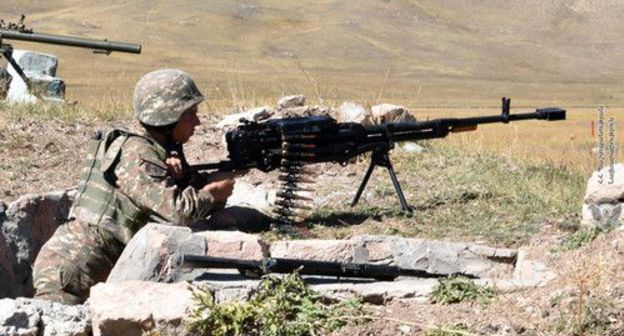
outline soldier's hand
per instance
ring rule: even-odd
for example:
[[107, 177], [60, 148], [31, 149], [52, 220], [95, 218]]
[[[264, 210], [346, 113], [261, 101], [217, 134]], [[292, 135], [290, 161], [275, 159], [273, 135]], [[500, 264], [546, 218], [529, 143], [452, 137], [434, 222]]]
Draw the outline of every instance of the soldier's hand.
[[178, 157], [174, 156], [169, 156], [171, 157], [167, 157], [165, 162], [172, 177], [177, 180], [183, 178], [184, 176], [182, 165], [182, 162]]
[[218, 202], [225, 201], [232, 195], [234, 184], [235, 182], [233, 178], [226, 178], [228, 179], [223, 179], [209, 183], [201, 189], [210, 192], [214, 198], [214, 200]]

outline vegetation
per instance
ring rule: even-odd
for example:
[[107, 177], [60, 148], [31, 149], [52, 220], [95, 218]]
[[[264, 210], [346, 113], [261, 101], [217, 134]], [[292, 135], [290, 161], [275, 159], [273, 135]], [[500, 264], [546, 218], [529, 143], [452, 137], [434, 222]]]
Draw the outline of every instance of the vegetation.
[[213, 293], [208, 289], [199, 290], [194, 295], [196, 305], [191, 314], [192, 320], [188, 327], [190, 331], [203, 335], [220, 336], [252, 335], [275, 336], [301, 336], [326, 334], [343, 326], [350, 320], [365, 319], [362, 303], [358, 300], [349, 300], [334, 304], [327, 304], [318, 293], [312, 290], [305, 284], [296, 272], [283, 277], [267, 276], [262, 279], [257, 290], [252, 293], [246, 302], [236, 302], [216, 303]]
[[462, 277], [450, 277], [445, 279], [441, 279], [439, 283], [434, 289], [432, 293], [432, 301], [441, 304], [450, 304], [468, 301], [473, 302], [478, 302], [484, 304], [489, 303], [495, 296], [495, 292], [494, 288], [488, 286], [478, 285], [469, 279]]
[[72, 123], [77, 122], [92, 121], [95, 119], [102, 121], [110, 121], [124, 119], [131, 115], [129, 107], [125, 107], [120, 104], [114, 103], [103, 104], [99, 107], [85, 108], [76, 103], [70, 104], [49, 103], [41, 102], [34, 104], [19, 103], [15, 104], [10, 104], [0, 101], [0, 115], [10, 120], [15, 120], [23, 118], [33, 118], [44, 121], [48, 121], [53, 120]]
[[454, 325], [442, 327], [438, 327], [427, 329], [423, 334], [423, 336], [463, 336], [472, 335], [468, 332], [469, 330], [465, 324], [460, 323]]
[[[366, 162], [358, 163], [351, 168], [354, 174], [348, 178], [353, 181], [353, 188], [313, 211], [311, 223], [319, 224], [312, 227], [312, 232], [321, 237], [345, 237], [362, 230], [372, 234], [389, 234], [438, 239], [484, 240], [495, 245], [517, 246], [523, 244], [545, 224], [557, 224], [564, 218], [573, 217], [578, 211], [585, 185], [585, 176], [579, 171], [558, 167], [551, 163], [537, 164], [518, 164], [504, 156], [480, 151], [466, 151], [438, 141], [429, 143], [426, 151], [421, 153], [393, 153], [391, 157], [408, 200], [415, 209], [413, 214], [403, 214], [387, 173], [380, 169], [375, 172], [359, 205], [351, 210], [348, 206]], [[320, 186], [319, 194], [325, 195], [337, 192], [330, 186]]]
[[591, 242], [598, 237], [599, 234], [604, 231], [598, 227], [584, 227], [579, 229], [575, 232], [564, 239], [560, 245], [559, 248], [560, 251], [566, 251], [576, 249], [585, 245]]

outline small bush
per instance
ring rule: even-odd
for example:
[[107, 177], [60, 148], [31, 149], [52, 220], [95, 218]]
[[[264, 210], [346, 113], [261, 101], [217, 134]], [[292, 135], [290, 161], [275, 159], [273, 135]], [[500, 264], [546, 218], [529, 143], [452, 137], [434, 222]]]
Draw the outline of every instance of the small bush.
[[603, 231], [597, 227], [589, 228], [585, 227], [578, 230], [574, 233], [565, 238], [562, 242], [559, 249], [562, 251], [566, 251], [576, 249], [581, 247], [591, 242], [598, 237], [598, 235]]
[[284, 277], [278, 277], [273, 275], [265, 276], [257, 289], [250, 296], [246, 302], [231, 302], [216, 304], [212, 291], [205, 289], [200, 290], [193, 295], [197, 306], [191, 311], [191, 321], [187, 329], [200, 335], [221, 336], [252, 335], [275, 336], [294, 336], [323, 335], [340, 328], [347, 323], [347, 317], [351, 320], [360, 318], [364, 319], [363, 306], [359, 300], [348, 300], [332, 305], [324, 303], [319, 295], [303, 282], [299, 275], [295, 273]]
[[495, 295], [495, 291], [492, 287], [475, 284], [473, 281], [464, 277], [450, 277], [445, 279], [440, 280], [439, 284], [435, 287], [432, 294], [432, 298], [435, 303], [448, 304], [457, 303], [467, 301], [476, 301], [484, 304], [489, 302]]

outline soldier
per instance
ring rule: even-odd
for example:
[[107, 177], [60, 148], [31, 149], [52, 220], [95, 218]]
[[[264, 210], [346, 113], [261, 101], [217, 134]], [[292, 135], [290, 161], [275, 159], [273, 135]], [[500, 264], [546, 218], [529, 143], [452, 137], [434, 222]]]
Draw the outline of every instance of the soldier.
[[270, 220], [258, 211], [239, 207], [223, 208], [232, 192], [236, 173], [206, 175], [193, 172], [185, 159], [182, 145], [187, 142], [200, 122], [197, 116], [198, 105], [205, 99], [191, 78], [181, 70], [163, 69], [146, 74], [137, 84], [134, 96], [135, 115], [145, 130], [144, 134], [134, 134], [120, 130], [108, 130], [91, 141], [81, 176], [77, 195], [70, 214], [70, 221], [58, 228], [52, 237], [42, 248], [34, 264], [33, 280], [37, 298], [69, 304], [82, 304], [89, 295], [89, 287], [105, 280], [126, 245], [136, 232], [148, 222], [167, 223], [175, 225], [194, 226], [201, 229], [217, 229], [232, 227], [255, 232], [268, 229]]

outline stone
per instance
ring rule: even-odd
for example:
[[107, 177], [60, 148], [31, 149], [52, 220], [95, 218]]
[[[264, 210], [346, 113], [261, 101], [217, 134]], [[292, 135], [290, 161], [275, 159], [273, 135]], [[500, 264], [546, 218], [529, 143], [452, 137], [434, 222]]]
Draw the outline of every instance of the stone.
[[340, 262], [354, 262], [356, 253], [356, 242], [347, 240], [292, 240], [288, 241], [277, 241], [272, 243], [270, 247], [270, 257], [281, 258], [306, 259], [323, 261]]
[[290, 118], [303, 117], [318, 116], [329, 115], [331, 112], [331, 108], [324, 106], [301, 106], [285, 108], [279, 110], [274, 114], [273, 118]]
[[272, 257], [293, 258], [328, 261], [364, 263], [391, 264], [402, 268], [422, 270], [438, 275], [461, 273], [482, 277], [492, 274], [499, 276], [512, 272], [517, 252], [511, 249], [497, 249], [483, 246], [439, 241], [429, 241], [420, 239], [391, 236], [355, 236], [347, 240], [312, 240], [278, 241], [271, 244], [270, 253]]
[[280, 108], [288, 108], [292, 107], [303, 106], [305, 103], [306, 97], [303, 95], [290, 95], [292, 96], [287, 96], [283, 97], [278, 100], [277, 105]]
[[47, 101], [63, 102], [65, 95], [65, 83], [62, 79], [54, 77], [42, 75], [43, 76], [29, 76], [31, 84], [31, 88], [30, 92], [35, 94], [35, 96], [40, 97]]
[[21, 292], [21, 289], [14, 289], [14, 287], [19, 287], [19, 282], [17, 282], [14, 269], [16, 265], [15, 255], [9, 246], [4, 235], [0, 234], [0, 298], [11, 297], [15, 297], [14, 292]]
[[529, 280], [533, 282], [537, 285], [546, 285], [558, 275], [544, 263], [530, 258], [529, 251], [523, 248], [519, 249], [513, 277], [514, 280]]
[[599, 171], [594, 171], [588, 181], [584, 199], [585, 204], [619, 203], [624, 201], [624, 163], [618, 163], [613, 166], [613, 171], [610, 171], [610, 167], [605, 167]]
[[[33, 194], [23, 196], [11, 204], [5, 213], [6, 217], [1, 226], [0, 251], [8, 246], [10, 251], [8, 258], [0, 257], [0, 266], [8, 268], [10, 262], [14, 263], [10, 267], [9, 276], [13, 282], [7, 287], [3, 286], [4, 291], [0, 289], [4, 297], [33, 296], [33, 291], [31, 273], [31, 266], [44, 243], [52, 236], [58, 226], [62, 225], [67, 219], [72, 200], [70, 196], [70, 191], [58, 191], [39, 195]], [[6, 280], [0, 274], [0, 285]]]
[[218, 257], [223, 257], [243, 259], [260, 259], [268, 255], [267, 245], [260, 240], [258, 236], [235, 231], [206, 231], [193, 233], [190, 228], [177, 226], [157, 224], [152, 223], [139, 230], [127, 245], [108, 277], [107, 283], [111, 283], [135, 280], [161, 282], [174, 282], [194, 279], [204, 273], [201, 269], [190, 269], [180, 266], [180, 260], [183, 254], [208, 255]]
[[411, 121], [416, 119], [403, 107], [398, 105], [388, 104], [381, 104], [372, 107], [371, 111], [373, 122], [376, 124], [381, 124], [394, 122]]
[[270, 200], [269, 193], [263, 185], [254, 186], [254, 185], [245, 181], [237, 180], [234, 186], [233, 192], [227, 201], [227, 206], [240, 206], [253, 208], [266, 213], [270, 212], [272, 204]]
[[621, 203], [611, 204], [613, 203], [589, 204], [584, 203], [582, 206], [582, 214], [581, 225], [588, 227], [597, 227], [603, 230], [607, 231], [618, 227], [622, 227], [623, 213], [622, 209], [624, 205]]
[[365, 125], [372, 125], [372, 116], [371, 112], [367, 110], [361, 105], [351, 102], [344, 102], [339, 108], [338, 112], [339, 118], [338, 116], [339, 121], [344, 122], [352, 122], [359, 123]]
[[624, 211], [622, 211], [622, 202], [624, 202], [624, 163], [619, 163], [609, 167], [605, 167], [599, 171], [595, 171], [588, 180], [582, 208], [582, 217], [581, 224], [590, 227], [599, 227], [603, 229], [610, 229], [621, 225], [624, 218]]
[[414, 142], [405, 142], [400, 145], [401, 149], [406, 152], [411, 153], [420, 153], [425, 151], [424, 147]]
[[29, 51], [21, 50], [14, 50], [13, 57], [20, 66], [31, 83], [31, 89], [28, 90], [27, 85], [11, 65], [8, 65], [7, 69], [12, 79], [7, 94], [6, 100], [12, 102], [32, 103], [37, 101], [38, 97], [42, 98], [43, 100], [55, 102], [64, 102], [65, 90], [65, 83], [61, 78], [55, 77], [58, 64], [56, 56]]
[[58, 60], [56, 56], [48, 54], [37, 52], [22, 50], [14, 50], [13, 57], [25, 73], [26, 71], [29, 76], [46, 76], [55, 77], [58, 66]]
[[23, 298], [16, 299], [4, 299], [0, 300], [0, 335], [21, 335], [44, 336], [91, 336], [91, 325], [89, 311], [87, 307], [83, 305], [63, 305], [58, 303], [40, 300]]
[[390, 281], [362, 282], [357, 282], [351, 283], [347, 282], [341, 283], [337, 282], [311, 285], [311, 288], [318, 291], [322, 295], [330, 299], [341, 300], [355, 297], [359, 297], [363, 302], [380, 305], [392, 300], [399, 299], [409, 299], [419, 303], [427, 303], [429, 300], [434, 288], [438, 283], [438, 279], [402, 279], [404, 280]]
[[185, 328], [190, 311], [194, 304], [192, 296], [192, 286], [184, 282], [169, 284], [141, 281], [126, 281], [111, 283], [100, 283], [91, 288], [91, 295], [88, 301], [92, 318], [93, 336], [100, 336], [140, 336], [145, 332], [156, 330], [162, 335], [187, 335]]
[[242, 124], [240, 121], [242, 119], [249, 121], [258, 121], [263, 120], [269, 118], [273, 114], [273, 110], [267, 106], [258, 107], [248, 110], [244, 112], [230, 115], [227, 116], [216, 125], [217, 128], [222, 129], [230, 128], [234, 128]]
[[193, 235], [190, 228], [170, 225], [148, 224], [137, 232], [127, 245], [107, 278], [107, 283], [135, 280], [162, 282], [171, 282], [178, 281], [183, 275], [177, 264], [178, 260], [183, 253], [202, 255], [206, 253], [205, 239]]
[[11, 75], [6, 68], [2, 67], [0, 67], [0, 100], [2, 100], [6, 99], [10, 87], [10, 83], [12, 79]]
[[262, 241], [258, 235], [249, 234], [238, 231], [204, 231], [193, 234], [196, 236], [201, 237], [205, 240], [206, 248], [205, 254], [210, 256], [240, 259], [259, 260], [269, 256], [269, 251], [268, 244]]

